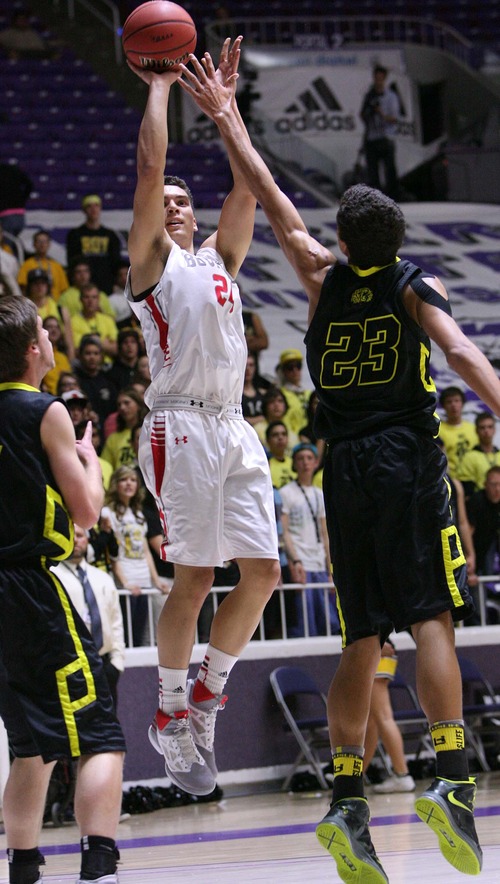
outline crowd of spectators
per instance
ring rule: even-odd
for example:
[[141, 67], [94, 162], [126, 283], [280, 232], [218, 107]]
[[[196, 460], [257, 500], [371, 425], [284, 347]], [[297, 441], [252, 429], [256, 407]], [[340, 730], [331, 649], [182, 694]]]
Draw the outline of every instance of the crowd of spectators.
[[[102, 201], [93, 193], [81, 201], [86, 222], [68, 233], [67, 267], [50, 256], [52, 240], [49, 230], [35, 230], [32, 251], [20, 266], [8, 241], [3, 241], [0, 227], [0, 270], [2, 285], [34, 301], [53, 346], [56, 366], [44, 378], [44, 389], [62, 398], [72, 418], [78, 438], [90, 418], [93, 425], [93, 440], [101, 462], [104, 484], [108, 497], [101, 522], [89, 536], [86, 557], [112, 577], [118, 587], [130, 590], [132, 597], [124, 622], [127, 642], [135, 645], [153, 642], [143, 587], [157, 588], [160, 599], [153, 604], [156, 621], [173, 576], [173, 567], [161, 559], [162, 530], [153, 500], [146, 488], [137, 462], [137, 440], [147, 408], [143, 400], [151, 378], [141, 331], [124, 295], [129, 262], [121, 255], [118, 235], [101, 224]], [[314, 422], [318, 395], [303, 382], [303, 352], [290, 347], [278, 355], [274, 377], [261, 374], [258, 356], [271, 345], [260, 315], [244, 310], [244, 326], [249, 350], [242, 394], [243, 417], [253, 425], [267, 453], [275, 494], [283, 583], [309, 584], [320, 578], [331, 581], [321, 511], [322, 464], [325, 442], [315, 436]], [[471, 585], [477, 584], [477, 576], [499, 569], [500, 525], [498, 493], [500, 453], [494, 444], [495, 417], [482, 410], [473, 423], [461, 417], [466, 396], [458, 386], [442, 390], [438, 401], [442, 409], [440, 438], [447, 455], [454, 490], [465, 505], [460, 507], [461, 529], [472, 539], [467, 555]], [[339, 629], [333, 582], [330, 588], [286, 598], [287, 635], [338, 633]], [[266, 637], [282, 636], [281, 608], [271, 601], [265, 615]], [[487, 586], [488, 597], [497, 596], [486, 612], [491, 623], [500, 620], [500, 580]], [[215, 585], [226, 586], [238, 582], [237, 564], [228, 562], [215, 576]], [[129, 576], [125, 550], [135, 549], [133, 556], [136, 567], [143, 552], [140, 584]], [[326, 561], [313, 567], [311, 538], [316, 538], [319, 558]], [[128, 503], [117, 492], [134, 484], [134, 493]], [[297, 555], [297, 548], [307, 551], [305, 565]], [[304, 602], [308, 610], [307, 628], [304, 623]], [[209, 605], [202, 615], [209, 624]], [[329, 626], [320, 612], [329, 614]]]

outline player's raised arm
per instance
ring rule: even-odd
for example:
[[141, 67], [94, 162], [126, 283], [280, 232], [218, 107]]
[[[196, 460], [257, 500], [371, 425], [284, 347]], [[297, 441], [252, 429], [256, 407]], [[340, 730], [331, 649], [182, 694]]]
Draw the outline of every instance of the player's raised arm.
[[[212, 245], [223, 258], [226, 267], [232, 276], [236, 276], [246, 256], [252, 240], [255, 218], [256, 200], [239, 165], [228, 155], [233, 179], [233, 187], [223, 203], [217, 230], [203, 245]], [[210, 56], [204, 61], [209, 74], [204, 73], [206, 89], [210, 89], [212, 84], [219, 83], [232, 91], [234, 97], [240, 53], [239, 47], [242, 38], [238, 37], [232, 44], [229, 38], [225, 40], [220, 53], [218, 67], [216, 71]]]
[[171, 241], [165, 229], [164, 195], [164, 173], [168, 140], [167, 111], [171, 86], [179, 77], [179, 72], [159, 74], [133, 66], [129, 62], [129, 66], [149, 87], [148, 99], [139, 132], [137, 154], [137, 183], [134, 197], [133, 220], [129, 236], [128, 247], [131, 265], [133, 291], [137, 294], [157, 283], [163, 271], [171, 246]]
[[179, 81], [183, 89], [188, 92], [200, 108], [216, 123], [228, 151], [232, 166], [240, 169], [256, 198], [263, 208], [280, 245], [296, 272], [312, 303], [316, 303], [327, 268], [336, 260], [332, 253], [310, 236], [304, 223], [294, 205], [276, 184], [268, 168], [254, 147], [239, 113], [234, 98], [234, 75], [224, 84], [217, 76], [210, 56], [206, 52], [202, 64], [193, 56], [189, 56], [193, 66], [193, 72], [183, 66], [183, 79]]

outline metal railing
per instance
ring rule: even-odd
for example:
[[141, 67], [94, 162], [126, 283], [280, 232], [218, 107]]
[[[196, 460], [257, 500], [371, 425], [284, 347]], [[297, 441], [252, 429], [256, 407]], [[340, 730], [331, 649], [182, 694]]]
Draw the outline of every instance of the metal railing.
[[[66, 0], [68, 19], [73, 22], [76, 18], [76, 8], [78, 5], [83, 8], [101, 24], [105, 30], [111, 32], [113, 40], [115, 60], [118, 65], [123, 64], [123, 53], [121, 39], [121, 24], [119, 8], [112, 0]], [[56, 8], [60, 6], [60, 0], [53, 0], [53, 4]], [[101, 5], [103, 9], [98, 8]]]
[[372, 43], [408, 43], [425, 45], [439, 49], [452, 55], [468, 65], [474, 65], [474, 44], [451, 26], [428, 18], [401, 16], [337, 16], [327, 15], [319, 17], [291, 15], [265, 18], [243, 17], [233, 17], [223, 24], [211, 21], [205, 28], [207, 47], [216, 56], [226, 35], [234, 37], [240, 34], [244, 37], [244, 45], [249, 47], [262, 45], [287, 47], [318, 52], [348, 47], [353, 44]]
[[[332, 583], [317, 583], [313, 584], [287, 584], [279, 586], [275, 591], [278, 597], [280, 618], [279, 635], [274, 630], [272, 635], [266, 633], [266, 615], [264, 614], [251, 641], [286, 640], [301, 641], [310, 637], [310, 633], [305, 590], [312, 589], [322, 589], [325, 607], [326, 637], [334, 635], [330, 627], [328, 597], [332, 590]], [[304, 628], [304, 636], [298, 637], [290, 636], [290, 628], [287, 622], [285, 594], [302, 592], [302, 609]], [[208, 598], [212, 604], [212, 612], [206, 612], [207, 625], [202, 636], [202, 627], [199, 619], [195, 639], [196, 644], [208, 641], [209, 624], [219, 605], [219, 597], [229, 593], [235, 588], [231, 586], [218, 586], [212, 588]], [[161, 593], [153, 587], [141, 591], [148, 597], [148, 615], [147, 624], [150, 643], [141, 647], [154, 647], [156, 643], [156, 626], [159, 609], [155, 608], [155, 600], [161, 598]], [[478, 578], [478, 610], [481, 626], [487, 626], [487, 595], [485, 583], [500, 583], [500, 575], [486, 575]], [[127, 634], [129, 638], [128, 647], [132, 647], [132, 617], [130, 601], [133, 596], [126, 590], [118, 590], [119, 594], [125, 598], [126, 620]]]

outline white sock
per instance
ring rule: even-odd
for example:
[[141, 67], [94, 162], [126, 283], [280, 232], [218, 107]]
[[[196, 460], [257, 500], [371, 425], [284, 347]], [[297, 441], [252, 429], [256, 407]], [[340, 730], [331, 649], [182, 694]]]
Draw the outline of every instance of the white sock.
[[206, 651], [204, 660], [197, 675], [198, 680], [203, 683], [206, 689], [215, 695], [221, 694], [227, 681], [230, 672], [237, 661], [238, 657], [227, 654], [215, 648], [210, 643]]
[[159, 707], [165, 714], [170, 715], [174, 712], [179, 711], [184, 711], [187, 707], [187, 696], [186, 692], [187, 682], [188, 670], [178, 670], [160, 666], [158, 667], [159, 679]]

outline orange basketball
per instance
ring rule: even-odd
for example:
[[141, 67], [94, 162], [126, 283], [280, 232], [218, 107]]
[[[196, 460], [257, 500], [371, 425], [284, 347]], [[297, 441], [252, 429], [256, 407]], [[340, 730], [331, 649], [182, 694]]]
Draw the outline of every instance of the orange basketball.
[[185, 63], [189, 54], [194, 51], [197, 39], [196, 27], [189, 13], [178, 4], [167, 0], [148, 0], [130, 13], [124, 24], [122, 34], [122, 43], [125, 54], [129, 61], [138, 67], [158, 72], [175, 71], [180, 63]]

